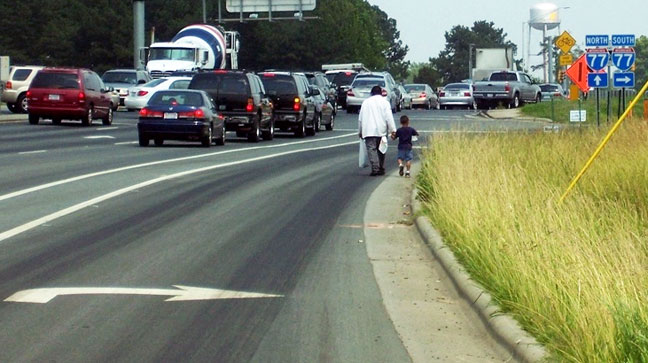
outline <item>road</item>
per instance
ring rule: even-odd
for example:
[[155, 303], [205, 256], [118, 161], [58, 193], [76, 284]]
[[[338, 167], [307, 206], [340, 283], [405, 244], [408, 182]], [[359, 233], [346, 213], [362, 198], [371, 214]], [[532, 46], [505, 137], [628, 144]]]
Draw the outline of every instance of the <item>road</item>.
[[[339, 112], [335, 130], [304, 139], [278, 134], [274, 141], [251, 144], [229, 136], [225, 147], [202, 148], [197, 144], [168, 142], [162, 147], [138, 147], [135, 113], [117, 112], [113, 126], [84, 127], [72, 122], [57, 127], [45, 122], [33, 127], [25, 122], [0, 124], [0, 312], [0, 361], [276, 361], [332, 361], [401, 362], [410, 359], [384, 307], [364, 245], [356, 242], [364, 239], [363, 230], [345, 227], [363, 223], [364, 204], [382, 179], [367, 177], [368, 172], [357, 168], [356, 116]], [[414, 111], [407, 111], [414, 127], [425, 133], [435, 132], [520, 130], [542, 126], [524, 122], [501, 122], [470, 117], [471, 111]], [[388, 161], [395, 158], [395, 148], [390, 148]]]

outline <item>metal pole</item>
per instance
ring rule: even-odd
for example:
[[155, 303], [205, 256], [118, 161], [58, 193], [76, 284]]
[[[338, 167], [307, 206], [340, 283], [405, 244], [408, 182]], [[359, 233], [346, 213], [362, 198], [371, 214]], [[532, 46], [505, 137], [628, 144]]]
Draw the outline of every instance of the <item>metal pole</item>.
[[542, 52], [543, 58], [543, 70], [544, 82], [547, 83], [549, 82], [548, 67], [548, 50], [545, 43], [543, 43], [547, 41], [547, 24], [545, 24], [543, 30], [543, 38], [542, 36], [543, 44], [543, 48]]
[[553, 42], [553, 38], [554, 37], [550, 36], [547, 38], [548, 54], [548, 79], [549, 83], [554, 83], [554, 76], [555, 78], [554, 69], [554, 55]]
[[522, 69], [525, 73], [527, 70], [527, 63], [525, 51], [525, 22], [522, 22], [522, 47], [521, 51], [523, 59], [523, 65]]
[[205, 24], [207, 23], [206, 12], [206, 1], [204, 0], [202, 0], [202, 4], [203, 18], [203, 24]]
[[468, 63], [468, 79], [472, 79], [472, 67], [473, 69], [472, 62], [472, 49], [474, 45], [475, 44], [469, 44]]
[[142, 0], [133, 0], [133, 23], [134, 27], [133, 34], [134, 43], [133, 56], [133, 64], [135, 69], [144, 69], [144, 66], [140, 57], [140, 49], [144, 48], [145, 40], [144, 24], [145, 22], [145, 2]]
[[221, 24], [222, 24], [222, 9], [221, 0], [218, 0], [218, 23]]
[[243, 23], [243, 0], [240, 0], [240, 22]]
[[269, 22], [272, 22], [272, 0], [268, 0], [268, 4], [269, 14], [268, 18]]
[[600, 127], [600, 89], [598, 88], [596, 88], [596, 103], [597, 121], [597, 127]]
[[611, 71], [611, 66], [612, 65], [608, 64], [608, 73], [607, 71], [608, 77], [607, 100], [607, 116], [606, 123], [610, 123], [611, 113], [611, 92], [612, 94], [611, 85], [610, 79]]

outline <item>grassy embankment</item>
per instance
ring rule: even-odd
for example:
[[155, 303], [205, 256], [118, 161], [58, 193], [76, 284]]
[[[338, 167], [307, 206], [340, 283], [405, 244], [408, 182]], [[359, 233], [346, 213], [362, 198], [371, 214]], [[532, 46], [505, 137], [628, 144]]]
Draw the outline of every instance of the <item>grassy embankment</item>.
[[555, 134], [492, 134], [483, 136], [457, 135], [435, 136], [431, 149], [425, 151], [418, 182], [426, 213], [474, 279], [490, 291], [503, 309], [511, 314], [532, 334], [548, 348], [553, 360], [588, 362], [648, 362], [648, 125], [643, 121], [627, 121], [564, 204], [556, 205], [560, 195], [603, 137], [605, 130], [585, 129]]
[[[564, 99], [556, 99], [553, 103], [554, 110], [553, 115], [554, 122], [565, 123], [569, 123], [569, 111], [578, 109], [578, 101], [571, 101]], [[534, 117], [552, 119], [551, 101], [544, 101], [538, 104], [527, 104], [520, 110], [524, 115]], [[588, 99], [582, 102], [582, 108], [587, 111], [587, 119], [586, 124], [596, 124], [596, 102], [595, 98], [592, 94]], [[612, 98], [610, 110], [611, 112], [610, 122], [615, 122], [618, 118], [619, 111], [618, 104], [619, 106], [618, 98]], [[600, 121], [602, 125], [606, 123], [607, 119], [607, 99], [600, 99], [601, 112], [600, 110]], [[633, 113], [635, 117], [641, 118], [643, 114], [643, 102], [638, 102], [633, 109]], [[629, 97], [626, 100], [626, 106], [633, 99]]]

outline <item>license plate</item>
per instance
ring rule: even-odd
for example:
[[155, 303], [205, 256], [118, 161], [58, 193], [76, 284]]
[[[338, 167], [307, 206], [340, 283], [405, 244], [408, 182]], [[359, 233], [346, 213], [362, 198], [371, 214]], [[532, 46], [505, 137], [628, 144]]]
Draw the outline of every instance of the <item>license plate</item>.
[[492, 94], [487, 94], [487, 97], [491, 98], [495, 95]]
[[50, 94], [48, 98], [49, 100], [56, 101], [60, 100], [60, 95], [56, 94]]
[[168, 113], [164, 113], [164, 119], [178, 119], [178, 113], [174, 113], [166, 112]]

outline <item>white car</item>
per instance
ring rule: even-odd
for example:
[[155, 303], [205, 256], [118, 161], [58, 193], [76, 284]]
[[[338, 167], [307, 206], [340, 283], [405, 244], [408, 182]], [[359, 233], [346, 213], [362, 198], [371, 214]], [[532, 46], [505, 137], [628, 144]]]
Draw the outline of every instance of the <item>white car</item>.
[[161, 90], [178, 89], [187, 89], [192, 77], [169, 77], [167, 78], [161, 78], [153, 80], [140, 86], [136, 86], [131, 88], [124, 101], [124, 105], [129, 111], [138, 110], [144, 107], [154, 93]]

